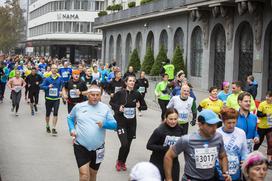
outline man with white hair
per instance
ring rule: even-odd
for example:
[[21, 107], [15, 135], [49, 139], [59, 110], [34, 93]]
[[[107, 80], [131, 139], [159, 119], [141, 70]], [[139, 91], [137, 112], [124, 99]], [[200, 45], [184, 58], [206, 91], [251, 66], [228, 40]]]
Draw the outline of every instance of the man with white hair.
[[67, 118], [70, 134], [73, 138], [74, 152], [79, 170], [80, 181], [96, 181], [96, 176], [101, 163], [104, 157], [105, 130], [106, 129], [116, 130], [117, 124], [108, 105], [100, 102], [101, 98], [101, 90], [99, 86], [95, 85], [91, 85], [89, 89], [87, 94], [88, 100], [84, 102], [76, 104], [70, 113]]

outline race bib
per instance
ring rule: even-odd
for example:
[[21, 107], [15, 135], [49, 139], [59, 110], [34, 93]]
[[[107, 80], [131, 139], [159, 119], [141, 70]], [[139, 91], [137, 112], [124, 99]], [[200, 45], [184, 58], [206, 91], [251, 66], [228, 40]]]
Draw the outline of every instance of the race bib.
[[98, 164], [102, 162], [104, 158], [105, 150], [106, 149], [103, 148], [96, 150], [96, 164]]
[[145, 87], [139, 87], [138, 92], [141, 93], [145, 93]]
[[115, 87], [114, 93], [115, 93], [121, 90], [123, 88], [121, 87]]
[[240, 168], [240, 164], [239, 157], [236, 155], [231, 154], [227, 154], [228, 160], [229, 170], [229, 174], [232, 175], [236, 174], [236, 173], [239, 169]]
[[272, 127], [272, 116], [270, 115], [271, 116], [267, 116], [267, 123], [269, 127]]
[[211, 147], [213, 148], [201, 148], [195, 149], [195, 158], [196, 168], [201, 169], [207, 169], [214, 168], [216, 159], [217, 159], [218, 155], [217, 148], [215, 147]]
[[163, 146], [169, 146], [173, 145], [178, 141], [180, 137], [172, 136], [167, 135], [164, 142]]
[[14, 89], [16, 90], [13, 90], [17, 93], [21, 91], [22, 89], [22, 87], [20, 86], [15, 86]]
[[184, 112], [180, 113], [179, 114], [179, 121], [182, 122], [188, 122], [188, 113]]
[[58, 89], [56, 88], [50, 88], [49, 91], [49, 96], [54, 96], [54, 97], [58, 95]]
[[70, 97], [73, 98], [79, 98], [80, 96], [75, 93], [80, 89], [71, 89], [69, 93], [70, 93]]
[[135, 108], [124, 108], [124, 113], [123, 114], [125, 118], [129, 119], [133, 119], [135, 116]]
[[66, 71], [62, 73], [62, 77], [64, 78], [68, 78], [68, 71], [67, 73]]
[[253, 139], [247, 139], [247, 145], [249, 152], [249, 153], [253, 152], [253, 148], [254, 144]]

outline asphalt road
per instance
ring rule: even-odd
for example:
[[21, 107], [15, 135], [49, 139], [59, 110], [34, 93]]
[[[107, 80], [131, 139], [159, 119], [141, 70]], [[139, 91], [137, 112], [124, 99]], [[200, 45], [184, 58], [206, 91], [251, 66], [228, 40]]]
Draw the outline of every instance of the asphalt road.
[[[40, 101], [37, 114], [31, 116], [29, 105], [22, 96], [18, 118], [11, 111], [11, 102], [9, 99], [9, 94], [7, 91], [4, 103], [0, 104], [0, 173], [3, 181], [74, 181], [78, 180], [78, 171], [72, 148], [72, 140], [68, 132], [68, 128], [66, 120], [67, 112], [67, 107], [61, 103], [59, 113], [59, 119], [57, 127], [58, 136], [54, 137], [45, 131], [45, 110], [43, 94], [40, 95]], [[105, 157], [98, 174], [98, 181], [107, 181], [111, 180], [122, 181], [127, 181], [130, 170], [135, 164], [141, 161], [148, 161], [150, 156], [151, 152], [146, 149], [146, 143], [154, 129], [160, 124], [160, 111], [150, 109], [143, 113], [143, 117], [138, 118], [137, 139], [133, 141], [130, 154], [127, 161], [128, 171], [124, 172], [115, 172], [115, 164], [120, 144], [116, 133], [112, 131], [108, 131], [106, 137], [106, 148]], [[182, 173], [184, 161], [181, 155], [180, 160]], [[272, 180], [272, 171], [270, 170], [267, 180]], [[102, 98], [106, 103], [108, 100], [108, 96]], [[196, 129], [196, 127], [190, 128], [190, 132]]]

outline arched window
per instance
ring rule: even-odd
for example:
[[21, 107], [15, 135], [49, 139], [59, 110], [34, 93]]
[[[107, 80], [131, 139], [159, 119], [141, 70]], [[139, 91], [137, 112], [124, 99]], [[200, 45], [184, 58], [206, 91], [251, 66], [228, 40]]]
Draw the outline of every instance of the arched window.
[[191, 39], [191, 76], [201, 77], [202, 59], [203, 50], [202, 37], [202, 31], [198, 25], [193, 31]]
[[148, 34], [147, 38], [146, 47], [146, 48], [151, 47], [152, 52], [154, 52], [154, 35], [152, 31], [151, 30]]
[[132, 53], [132, 40], [130, 32], [127, 36], [126, 41], [125, 57], [125, 67], [124, 68], [126, 69], [128, 65], [129, 61], [130, 54]]
[[168, 50], [168, 35], [166, 30], [163, 30], [160, 35], [160, 48], [162, 45], [165, 49], [167, 53]]
[[110, 36], [109, 45], [109, 60], [112, 61], [114, 57], [114, 40], [112, 35]]
[[252, 75], [253, 59], [253, 34], [251, 26], [247, 23], [242, 23], [244, 24], [241, 24], [239, 30], [238, 28], [238, 32], [240, 32], [239, 43], [239, 69], [238, 80], [245, 82], [248, 75]]
[[142, 36], [141, 32], [138, 32], [136, 38], [135, 46], [137, 50], [139, 56], [141, 59], [141, 57], [142, 47], [141, 49], [142, 45]]
[[175, 33], [174, 38], [174, 52], [176, 48], [179, 44], [180, 49], [183, 50], [183, 42], [184, 34], [181, 28], [178, 28]]
[[121, 67], [122, 65], [122, 41], [120, 33], [117, 38], [116, 51], [116, 60], [117, 66]]
[[219, 25], [216, 25], [212, 33], [212, 41], [211, 51], [215, 52], [214, 53], [214, 66], [213, 85], [219, 87], [220, 87], [225, 78], [225, 60], [226, 46], [226, 42], [225, 31], [222, 25], [218, 24]]

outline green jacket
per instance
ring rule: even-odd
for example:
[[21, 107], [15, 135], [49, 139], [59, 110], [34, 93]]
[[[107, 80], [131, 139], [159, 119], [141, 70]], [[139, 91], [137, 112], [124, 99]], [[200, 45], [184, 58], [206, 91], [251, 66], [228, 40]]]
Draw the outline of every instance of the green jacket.
[[166, 100], [170, 100], [171, 96], [170, 98], [170, 93], [166, 93], [164, 92], [168, 84], [168, 82], [162, 81], [160, 82], [156, 85], [155, 91], [155, 95], [159, 98], [157, 99]]
[[168, 65], [164, 65], [163, 68], [165, 69], [165, 73], [168, 74], [170, 80], [174, 79], [174, 72], [175, 68], [173, 64], [166, 64]]

